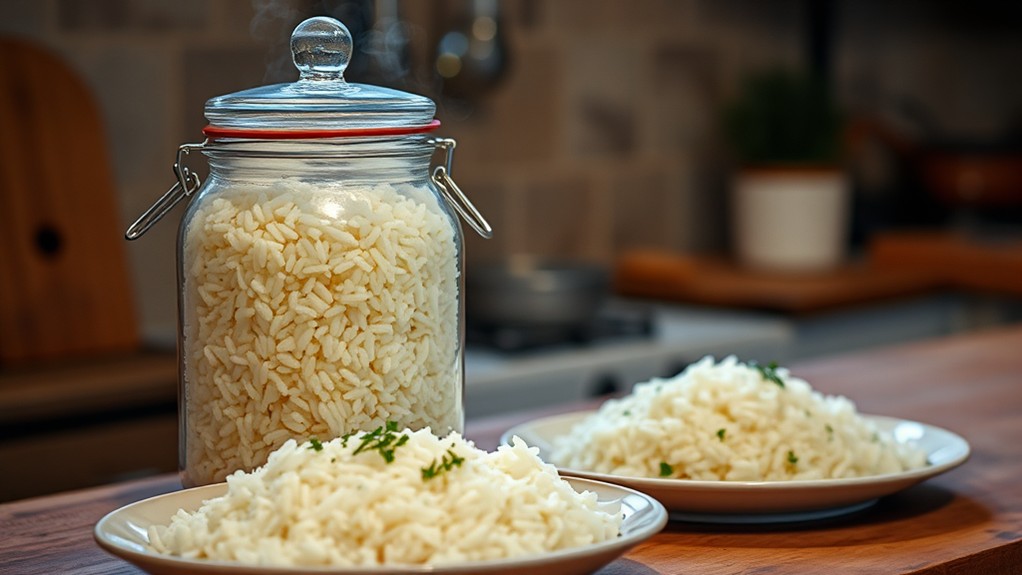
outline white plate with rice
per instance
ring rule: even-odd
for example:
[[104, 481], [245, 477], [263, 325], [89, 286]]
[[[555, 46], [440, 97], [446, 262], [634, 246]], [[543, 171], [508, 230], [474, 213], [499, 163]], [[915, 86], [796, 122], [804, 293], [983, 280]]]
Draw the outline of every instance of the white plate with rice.
[[[777, 481], [727, 481], [647, 478], [616, 475], [559, 467], [561, 474], [622, 485], [644, 492], [660, 501], [668, 510], [672, 519], [708, 522], [757, 523], [820, 519], [864, 509], [879, 499], [946, 472], [964, 463], [971, 452], [968, 443], [960, 436], [944, 429], [922, 423], [887, 417], [866, 415], [878, 428], [890, 432], [898, 441], [912, 441], [926, 452], [928, 466], [903, 472], [855, 478]], [[507, 442], [516, 435], [531, 446], [539, 448], [541, 458], [548, 461], [555, 439], [570, 432], [572, 428], [594, 412], [584, 411], [538, 419], [513, 427], [504, 434], [502, 441]]]
[[597, 410], [550, 417], [519, 425], [503, 434], [505, 444], [516, 436], [538, 449], [541, 458], [556, 465], [562, 473], [629, 486], [658, 498], [676, 518], [702, 521], [755, 522], [814, 519], [861, 509], [886, 496], [962, 464], [969, 455], [969, 443], [950, 431], [922, 423], [858, 413], [850, 398], [822, 394], [781, 366], [741, 362], [732, 355], [716, 363], [710, 356], [692, 364], [677, 376], [638, 383], [628, 395], [606, 401]]
[[428, 429], [364, 433], [322, 442], [312, 439], [302, 444], [292, 440], [270, 455], [267, 464], [251, 472], [230, 474], [226, 482], [161, 495], [122, 507], [99, 520], [93, 534], [100, 547], [154, 575], [207, 574], [261, 575], [276, 574], [476, 574], [567, 575], [593, 572], [661, 530], [667, 521], [667, 511], [655, 498], [629, 488], [580, 478], [560, 478], [554, 467], [539, 460], [534, 449], [520, 442], [486, 453], [454, 433], [444, 438], [433, 436]]

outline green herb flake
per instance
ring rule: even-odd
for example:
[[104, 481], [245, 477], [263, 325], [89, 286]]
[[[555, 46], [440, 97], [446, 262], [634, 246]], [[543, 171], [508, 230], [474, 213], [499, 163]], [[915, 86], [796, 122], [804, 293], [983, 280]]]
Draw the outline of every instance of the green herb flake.
[[797, 464], [799, 459], [798, 458], [791, 449], [787, 453], [787, 462], [788, 464], [793, 466]]
[[409, 437], [407, 434], [399, 433], [397, 423], [393, 421], [388, 421], [385, 426], [376, 428], [375, 430], [362, 434], [359, 445], [352, 454], [356, 455], [365, 451], [377, 451], [388, 464], [393, 462], [395, 457], [395, 450], [399, 447], [407, 443]]
[[434, 459], [430, 466], [421, 468], [423, 482], [430, 480], [442, 474], [442, 473], [451, 471], [455, 467], [460, 467], [464, 461], [464, 458], [458, 456], [452, 449], [448, 449], [445, 455], [438, 461]]
[[323, 445], [317, 437], [313, 436], [309, 438], [309, 445], [307, 448], [318, 452], [323, 450]]
[[718, 439], [722, 442], [724, 441], [726, 433], [726, 429], [725, 428], [721, 428], [716, 431], [716, 435]]
[[623, 415], [626, 416], [630, 416], [631, 414], [630, 410], [625, 410], [624, 412], [623, 410]]
[[660, 462], [659, 467], [659, 477], [668, 477], [672, 475], [674, 471], [672, 466], [665, 462]]
[[830, 439], [833, 439], [834, 430], [832, 426], [828, 423], [826, 424], [825, 425], [825, 429]]
[[777, 374], [778, 365], [775, 361], [771, 361], [768, 365], [764, 366], [754, 361], [750, 361], [748, 366], [758, 371], [764, 381], [769, 381], [774, 383], [783, 389], [785, 385], [783, 379]]

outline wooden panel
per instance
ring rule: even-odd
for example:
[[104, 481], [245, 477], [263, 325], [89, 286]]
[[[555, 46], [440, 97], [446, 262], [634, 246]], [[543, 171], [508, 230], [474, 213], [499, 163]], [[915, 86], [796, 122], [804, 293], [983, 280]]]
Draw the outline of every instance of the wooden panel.
[[137, 349], [138, 333], [107, 148], [97, 107], [87, 87], [65, 64], [51, 54], [19, 41], [3, 39], [0, 43], [0, 169], [0, 212], [4, 226], [0, 226], [0, 364], [36, 361], [71, 355]]

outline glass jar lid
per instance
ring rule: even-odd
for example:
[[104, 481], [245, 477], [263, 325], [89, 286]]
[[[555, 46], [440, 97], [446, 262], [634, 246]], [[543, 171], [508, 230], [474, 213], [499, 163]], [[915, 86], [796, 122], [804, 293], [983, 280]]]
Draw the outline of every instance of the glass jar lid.
[[434, 119], [435, 103], [426, 97], [384, 87], [346, 82], [344, 72], [351, 58], [353, 44], [351, 34], [341, 22], [329, 17], [313, 17], [296, 26], [290, 41], [293, 60], [300, 73], [299, 81], [258, 87], [212, 98], [206, 102], [205, 115], [210, 124], [203, 131], [209, 137], [268, 138], [293, 138], [396, 135], [426, 132], [436, 128], [440, 123]]

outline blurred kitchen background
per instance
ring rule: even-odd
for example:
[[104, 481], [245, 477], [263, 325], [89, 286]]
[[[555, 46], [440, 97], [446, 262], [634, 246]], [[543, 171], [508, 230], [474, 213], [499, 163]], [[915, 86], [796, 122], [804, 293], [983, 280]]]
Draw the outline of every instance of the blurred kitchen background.
[[[469, 316], [466, 403], [470, 419], [628, 390], [635, 381], [672, 374], [706, 353], [784, 362], [1000, 325], [1022, 320], [1022, 3], [1010, 1], [882, 0], [557, 0], [344, 1], [340, 0], [5, 0], [0, 3], [0, 120], [0, 240], [0, 468], [27, 471], [0, 474], [0, 500], [175, 469], [176, 325], [175, 243], [180, 207], [139, 241], [124, 242], [123, 229], [170, 186], [176, 146], [200, 140], [206, 99], [253, 86], [296, 79], [287, 44], [294, 25], [312, 15], [331, 15], [345, 22], [357, 40], [347, 79], [425, 94], [437, 101], [442, 134], [458, 140], [453, 175], [497, 230], [491, 241], [466, 233]], [[542, 273], [570, 303], [591, 305], [575, 323], [505, 325], [480, 303], [511, 301], [500, 289], [531, 286]], [[806, 196], [743, 191], [747, 175], [765, 175], [774, 188], [806, 187], [787, 179], [803, 173], [821, 180], [824, 166], [839, 178]], [[40, 117], [67, 133], [48, 140], [28, 129]], [[511, 268], [510, 279], [488, 282], [484, 272]], [[47, 97], [25, 102], [28, 82]], [[82, 81], [57, 80], [62, 65]], [[61, 166], [62, 179], [48, 178], [46, 166]], [[202, 157], [188, 163], [205, 174]], [[538, 257], [550, 270], [530, 269]]]

